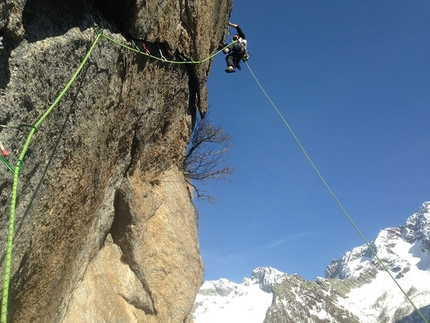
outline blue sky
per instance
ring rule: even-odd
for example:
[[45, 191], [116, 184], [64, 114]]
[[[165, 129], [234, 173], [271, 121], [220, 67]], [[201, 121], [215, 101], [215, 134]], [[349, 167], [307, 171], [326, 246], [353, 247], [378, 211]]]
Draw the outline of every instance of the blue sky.
[[[402, 225], [430, 196], [430, 1], [416, 0], [409, 1], [283, 0], [248, 1], [235, 0], [231, 21], [240, 25], [246, 34], [251, 55], [249, 65], [266, 91], [288, 122], [324, 178], [366, 239], [373, 240], [381, 229]], [[230, 164], [235, 170], [230, 182], [209, 182], [201, 188], [219, 199], [215, 204], [196, 202], [200, 215], [199, 232], [201, 251], [206, 270], [205, 280], [214, 280], [223, 277], [238, 283], [258, 266], [271, 266], [289, 274], [297, 273], [307, 279], [314, 280], [318, 276], [324, 277], [324, 270], [332, 259], [340, 259], [345, 252], [364, 243], [325, 187], [281, 119], [262, 92], [244, 63], [241, 71], [231, 75], [224, 72], [225, 64], [224, 56], [220, 54], [215, 59], [208, 83], [210, 117], [213, 123], [222, 127], [232, 136]]]

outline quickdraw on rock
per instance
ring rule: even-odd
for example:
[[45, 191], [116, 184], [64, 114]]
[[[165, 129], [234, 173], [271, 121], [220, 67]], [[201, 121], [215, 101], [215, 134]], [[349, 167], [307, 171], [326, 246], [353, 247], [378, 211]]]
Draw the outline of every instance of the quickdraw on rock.
[[162, 60], [166, 62], [167, 62], [167, 60], [164, 56], [161, 49], [159, 47], [159, 51], [161, 59]]
[[147, 47], [145, 43], [143, 41], [142, 43], [142, 47], [146, 54], [149, 55], [150, 55], [150, 52]]
[[[15, 172], [15, 170], [13, 166], [12, 166], [6, 158], [7, 157], [11, 154], [6, 150], [1, 141], [0, 142], [0, 146], [1, 152], [0, 159], [4, 164], [9, 171], [13, 173]], [[22, 168], [22, 163], [20, 163], [19, 172], [21, 172]]]
[[151, 54], [146, 45], [142, 40], [142, 44], [141, 46], [143, 50], [143, 52], [141, 51], [140, 47], [136, 44], [134, 40], [131, 40], [131, 42], [133, 46], [139, 53], [144, 53], [149, 56], [151, 55]]
[[6, 157], [9, 156], [9, 152], [5, 149], [1, 141], [0, 140], [0, 144], [1, 152], [2, 156]]
[[[36, 133], [38, 129], [35, 126], [23, 123], [18, 126], [14, 126], [0, 125], [1, 128], [8, 128], [17, 129], [21, 131], [22, 129], [20, 128], [24, 127], [27, 127], [34, 128]], [[5, 148], [1, 141], [0, 142], [1, 155], [4, 157], [8, 157], [10, 154]]]
[[[5, 148], [1, 141], [0, 142], [0, 146], [1, 152], [0, 159], [11, 172], [14, 173], [15, 171], [14, 167], [10, 164], [6, 157], [10, 156], [10, 154]], [[21, 125], [15, 126], [0, 125], [1, 128], [12, 129], [17, 129], [21, 131], [22, 131], [21, 127], [26, 127], [34, 129], [35, 134], [38, 130], [36, 126], [24, 123], [19, 124]], [[18, 169], [20, 173], [22, 169], [22, 161], [20, 161], [19, 167]]]

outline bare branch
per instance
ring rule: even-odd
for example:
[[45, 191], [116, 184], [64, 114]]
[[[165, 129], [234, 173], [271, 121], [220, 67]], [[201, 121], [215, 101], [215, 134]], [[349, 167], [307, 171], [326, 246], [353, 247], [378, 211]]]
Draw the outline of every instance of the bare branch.
[[183, 166], [183, 171], [189, 184], [194, 188], [198, 199], [214, 202], [215, 198], [204, 193], [192, 182], [199, 182], [202, 186], [208, 180], [223, 180], [228, 181], [233, 171], [232, 167], [228, 166], [227, 162], [228, 158], [228, 153], [231, 148], [229, 144], [231, 138], [229, 134], [225, 133], [221, 127], [212, 125], [207, 114], [206, 117], [198, 120], [196, 127], [192, 135], [191, 140], [186, 155]]

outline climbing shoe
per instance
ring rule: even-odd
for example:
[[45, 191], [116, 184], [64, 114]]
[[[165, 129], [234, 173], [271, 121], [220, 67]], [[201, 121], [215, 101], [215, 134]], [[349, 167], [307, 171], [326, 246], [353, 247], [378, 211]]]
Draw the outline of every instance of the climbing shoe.
[[224, 70], [228, 73], [233, 73], [237, 71], [233, 68], [227, 68]]

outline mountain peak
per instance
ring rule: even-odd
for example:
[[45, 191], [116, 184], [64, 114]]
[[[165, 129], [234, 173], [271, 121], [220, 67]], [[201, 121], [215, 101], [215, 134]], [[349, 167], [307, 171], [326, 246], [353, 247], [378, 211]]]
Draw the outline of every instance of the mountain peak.
[[364, 273], [369, 271], [373, 272], [377, 269], [381, 269], [379, 262], [373, 254], [372, 249], [390, 270], [399, 278], [410, 269], [410, 265], [417, 265], [420, 269], [425, 270], [430, 268], [430, 260], [428, 260], [430, 251], [430, 202], [424, 202], [417, 212], [408, 217], [405, 225], [397, 227], [381, 230], [375, 240], [368, 245], [367, 244], [354, 248], [350, 251], [345, 253], [341, 260], [333, 260], [331, 264], [326, 268], [326, 278], [336, 278], [340, 279], [354, 277], [358, 278]]
[[235, 322], [260, 323], [264, 320], [265, 314], [272, 301], [272, 294], [265, 291], [262, 287], [268, 288], [271, 275], [276, 276], [275, 271], [281, 273], [270, 267], [264, 267], [255, 269], [252, 278], [245, 278], [239, 285], [225, 278], [214, 281], [205, 281], [196, 297], [193, 312], [195, 322], [202, 321], [206, 323], [214, 323], [230, 321]]
[[251, 278], [245, 278], [241, 281], [243, 285], [247, 286], [255, 284], [259, 284], [260, 289], [266, 292], [271, 292], [275, 284], [280, 282], [285, 276], [286, 274], [272, 267], [259, 267], [252, 271]]
[[[224, 279], [205, 283], [197, 295], [193, 314], [195, 323], [241, 322], [254, 323], [291, 322], [306, 322], [310, 323], [323, 322], [331, 323], [338, 322], [360, 323], [381, 322], [421, 322], [420, 317], [398, 288], [376, 260], [370, 248], [375, 251], [414, 303], [426, 317], [430, 317], [429, 291], [430, 287], [430, 251], [428, 247], [430, 227], [430, 202], [425, 202], [413, 215], [408, 218], [405, 225], [381, 230], [377, 236], [370, 244], [371, 248], [366, 244], [346, 252], [341, 260], [335, 260], [326, 269], [326, 278], [319, 278], [314, 282], [304, 279], [297, 274], [289, 275], [271, 267], [259, 267], [254, 270], [250, 278], [244, 278], [239, 285]], [[215, 285], [219, 288], [223, 286], [223, 290], [212, 289], [212, 294], [207, 294], [207, 288]]]
[[425, 247], [426, 251], [430, 249], [428, 243], [430, 239], [430, 202], [425, 202], [418, 210], [417, 212], [412, 215], [408, 218], [404, 227], [402, 231], [402, 235], [406, 241], [413, 243], [417, 240], [422, 240], [428, 244]]

